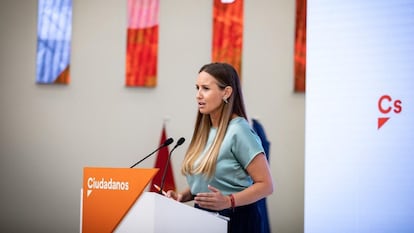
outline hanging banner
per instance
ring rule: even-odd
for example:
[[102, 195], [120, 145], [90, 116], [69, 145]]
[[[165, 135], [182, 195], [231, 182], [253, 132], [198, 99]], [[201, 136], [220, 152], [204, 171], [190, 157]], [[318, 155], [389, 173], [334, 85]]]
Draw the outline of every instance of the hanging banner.
[[242, 50], [243, 38], [243, 0], [234, 0], [232, 1], [214, 0], [213, 17], [213, 35], [212, 58], [212, 62], [226, 62], [233, 65], [241, 77]]
[[69, 84], [70, 80], [70, 61], [71, 41], [72, 19], [72, 0], [39, 0], [38, 15], [37, 38], [37, 46], [36, 83], [41, 84]]
[[306, 88], [306, 14], [306, 6], [307, 0], [296, 0], [296, 16], [295, 39], [294, 63], [294, 92], [305, 92]]
[[157, 83], [157, 66], [158, 44], [158, 38], [159, 22], [158, 18], [159, 10], [159, 0], [128, 0], [128, 17], [127, 40], [126, 71], [126, 86], [135, 87], [155, 87]]

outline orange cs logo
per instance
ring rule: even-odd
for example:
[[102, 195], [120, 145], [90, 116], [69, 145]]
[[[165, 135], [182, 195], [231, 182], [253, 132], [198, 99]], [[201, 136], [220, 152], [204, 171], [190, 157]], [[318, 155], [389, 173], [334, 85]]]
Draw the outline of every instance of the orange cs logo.
[[397, 114], [401, 113], [402, 109], [402, 101], [398, 99], [397, 100], [393, 100], [390, 95], [384, 95], [379, 98], [378, 103], [378, 108], [381, 114], [385, 115], [387, 117], [379, 117], [378, 120], [378, 131], [390, 118], [389, 114], [393, 113]]

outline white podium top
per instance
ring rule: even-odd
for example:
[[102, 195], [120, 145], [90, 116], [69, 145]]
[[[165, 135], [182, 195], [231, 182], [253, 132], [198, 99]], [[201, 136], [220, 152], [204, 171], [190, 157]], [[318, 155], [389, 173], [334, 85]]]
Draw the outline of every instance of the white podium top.
[[165, 197], [159, 194], [152, 192], [144, 192], [134, 204], [115, 230], [115, 232], [122, 233], [140, 232], [151, 233], [180, 232], [184, 233], [188, 232], [209, 233], [223, 233], [227, 232], [227, 222], [226, 217], [198, 209]]

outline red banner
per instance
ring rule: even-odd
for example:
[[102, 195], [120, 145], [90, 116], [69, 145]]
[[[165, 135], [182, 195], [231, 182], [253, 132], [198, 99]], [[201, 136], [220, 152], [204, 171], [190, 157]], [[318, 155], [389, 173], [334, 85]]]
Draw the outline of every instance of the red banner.
[[236, 0], [230, 3], [226, 3], [219, 0], [214, 0], [213, 17], [213, 37], [212, 62], [226, 62], [233, 65], [241, 78], [242, 51], [243, 37], [243, 0]]
[[295, 92], [305, 92], [306, 86], [306, 13], [307, 9], [306, 4], [306, 0], [296, 0], [296, 18], [295, 41], [294, 64], [295, 73], [294, 80], [294, 88]]
[[157, 83], [157, 67], [158, 45], [158, 34], [159, 24], [158, 20], [159, 8], [159, 0], [128, 0], [128, 18], [127, 41], [126, 70], [126, 86], [151, 87], [155, 87]]

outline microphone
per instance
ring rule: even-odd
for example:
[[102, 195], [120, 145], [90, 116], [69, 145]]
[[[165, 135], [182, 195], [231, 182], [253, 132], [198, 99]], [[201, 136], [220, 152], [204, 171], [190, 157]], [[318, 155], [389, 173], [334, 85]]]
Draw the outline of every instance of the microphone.
[[131, 168], [135, 167], [137, 165], [149, 157], [156, 152], [162, 148], [167, 146], [171, 144], [174, 140], [171, 138], [167, 138], [169, 139], [165, 140], [163, 144], [155, 150], [140, 160], [130, 167]]
[[168, 156], [167, 162], [165, 166], [163, 174], [159, 191], [159, 194], [162, 194], [164, 186], [166, 175], [166, 174], [170, 160], [172, 153], [176, 148], [184, 143], [185, 139], [184, 137], [180, 137], [176, 144], [170, 152]]

